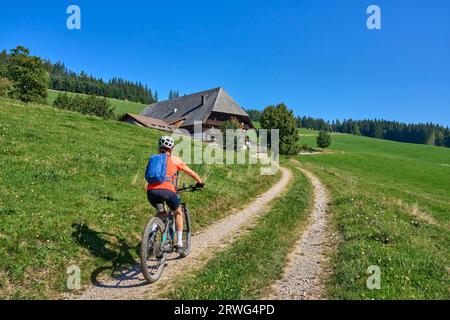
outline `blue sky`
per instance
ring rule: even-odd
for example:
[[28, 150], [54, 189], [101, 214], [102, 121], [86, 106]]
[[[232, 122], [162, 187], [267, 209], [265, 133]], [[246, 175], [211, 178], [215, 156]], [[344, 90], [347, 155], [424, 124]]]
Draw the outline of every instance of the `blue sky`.
[[[160, 98], [166, 98], [170, 89], [178, 89], [182, 94], [222, 86], [245, 108], [262, 108], [267, 105], [284, 102], [298, 114], [332, 119], [339, 118], [381, 118], [411, 122], [430, 121], [450, 126], [450, 1], [446, 0], [302, 0], [157, 1], [37, 1], [29, 2], [0, 0], [0, 47], [9, 49], [19, 44], [29, 47], [32, 53], [55, 61], [60, 60], [75, 71], [83, 70], [98, 77], [108, 78], [116, 76], [145, 83], [158, 91]], [[66, 8], [71, 4], [79, 5], [82, 12], [82, 30], [72, 32], [66, 28]], [[366, 26], [366, 9], [371, 4], [380, 5], [382, 12], [382, 31], [369, 31]]]

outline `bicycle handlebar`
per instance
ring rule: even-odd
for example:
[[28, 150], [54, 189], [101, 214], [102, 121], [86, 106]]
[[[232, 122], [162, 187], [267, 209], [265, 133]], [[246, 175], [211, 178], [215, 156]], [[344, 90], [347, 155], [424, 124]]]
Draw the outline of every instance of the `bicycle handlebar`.
[[204, 189], [204, 187], [199, 187], [196, 185], [192, 185], [188, 186], [182, 186], [184, 187], [177, 190], [179, 192], [191, 192], [200, 191]]

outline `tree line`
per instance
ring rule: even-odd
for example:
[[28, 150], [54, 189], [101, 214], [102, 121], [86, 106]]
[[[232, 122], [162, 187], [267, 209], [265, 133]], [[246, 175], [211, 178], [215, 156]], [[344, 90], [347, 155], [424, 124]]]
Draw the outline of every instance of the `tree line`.
[[178, 90], [172, 90], [172, 89], [169, 91], [168, 100], [170, 100], [180, 97], [180, 94]]
[[[47, 74], [44, 80], [46, 87], [55, 90], [93, 95], [148, 104], [158, 101], [158, 96], [157, 92], [153, 93], [149, 87], [139, 82], [133, 82], [125, 80], [121, 78], [113, 78], [106, 82], [102, 79], [96, 78], [84, 72], [77, 73], [68, 69], [62, 62], [53, 63], [48, 60], [44, 60], [35, 56], [30, 56], [27, 48], [20, 46], [12, 50], [9, 55], [6, 50], [0, 51], [0, 76], [10, 79], [15, 76], [12, 73], [10, 61], [15, 59], [20, 58], [24, 66], [32, 60], [33, 67], [36, 71], [31, 72], [35, 74], [38, 72]], [[32, 102], [44, 102], [36, 100]]]
[[298, 127], [319, 130], [327, 130], [340, 133], [345, 133], [401, 142], [421, 144], [450, 147], [450, 129], [433, 123], [421, 123], [415, 124], [375, 119], [373, 120], [355, 120], [349, 119], [341, 121], [335, 120], [331, 122], [320, 119], [316, 119], [309, 117], [297, 117], [297, 123]]
[[[319, 118], [297, 116], [295, 120], [297, 128], [304, 128], [322, 131], [327, 131], [357, 135], [389, 140], [401, 142], [450, 147], [450, 129], [433, 123], [420, 123], [416, 124], [393, 121], [381, 120], [377, 119], [371, 120], [367, 119], [363, 120], [358, 120], [346, 119], [342, 121], [338, 120], [329, 121]], [[245, 110], [249, 115], [252, 121], [260, 122], [262, 113], [260, 110], [254, 109]]]
[[79, 74], [70, 70], [61, 62], [53, 63], [47, 59], [44, 63], [46, 69], [49, 73], [50, 77], [50, 88], [56, 90], [100, 96], [148, 104], [154, 103], [157, 99], [157, 93], [153, 94], [151, 89], [147, 86], [139, 82], [133, 82], [125, 80], [121, 78], [113, 78], [106, 82], [102, 79], [96, 78], [81, 71]]
[[262, 113], [262, 111], [255, 109], [245, 109], [245, 110], [249, 116], [252, 121], [256, 122], [260, 122], [261, 117]]

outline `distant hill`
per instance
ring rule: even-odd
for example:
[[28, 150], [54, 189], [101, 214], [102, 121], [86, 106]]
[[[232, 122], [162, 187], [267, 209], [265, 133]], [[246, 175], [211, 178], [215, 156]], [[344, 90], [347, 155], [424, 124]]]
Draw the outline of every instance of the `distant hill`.
[[56, 63], [46, 60], [45, 66], [50, 75], [50, 88], [55, 90], [95, 95], [147, 104], [150, 104], [158, 100], [157, 93], [153, 93], [149, 87], [139, 82], [134, 82], [116, 77], [106, 81], [100, 78], [97, 78], [82, 71], [79, 73], [69, 70], [63, 63]]
[[[333, 141], [328, 153], [303, 155], [297, 157], [303, 167], [316, 173], [329, 189], [332, 198], [330, 210], [340, 237], [338, 252], [333, 261], [336, 269], [329, 287], [331, 298], [338, 299], [448, 299], [450, 279], [448, 268], [450, 264], [450, 149], [436, 146], [403, 143], [347, 134], [332, 134]], [[364, 276], [369, 265], [378, 265], [382, 270], [382, 285], [380, 290], [367, 290]], [[299, 143], [315, 146], [318, 131], [302, 129]]]
[[[441, 146], [446, 147], [450, 147], [450, 129], [441, 125], [430, 123], [405, 123], [401, 122], [376, 119], [356, 120], [349, 119], [341, 121], [337, 120], [327, 121], [323, 119], [303, 116], [304, 117], [296, 116], [297, 127], [316, 130], [328, 130], [333, 132], [346, 133], [354, 135], [371, 137], [381, 139], [401, 142]], [[261, 110], [253, 109], [246, 109], [253, 123], [259, 122], [262, 114]]]
[[[139, 82], [135, 82], [116, 77], [106, 81], [88, 74], [83, 71], [77, 73], [69, 69], [61, 62], [54, 63], [39, 57], [43, 62], [44, 66], [50, 77], [50, 84], [49, 88], [53, 90], [94, 95], [146, 104], [150, 104], [158, 101], [158, 95], [156, 91], [153, 92], [148, 86]], [[9, 55], [5, 49], [0, 52], [0, 67], [7, 63]]]
[[297, 117], [297, 127], [318, 130], [329, 130], [334, 132], [345, 133], [382, 139], [401, 142], [441, 146], [450, 147], [450, 128], [431, 123], [407, 123], [377, 119], [367, 120], [355, 120], [349, 119], [341, 121], [335, 120], [331, 122], [310, 117]]

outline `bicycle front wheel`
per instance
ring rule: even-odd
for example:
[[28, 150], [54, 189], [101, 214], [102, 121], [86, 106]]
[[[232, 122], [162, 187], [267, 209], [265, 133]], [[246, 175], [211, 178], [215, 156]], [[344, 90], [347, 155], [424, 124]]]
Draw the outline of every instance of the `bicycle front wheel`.
[[163, 222], [160, 218], [154, 217], [148, 223], [143, 233], [140, 258], [141, 260], [141, 270], [144, 277], [148, 283], [153, 283], [159, 280], [165, 267], [166, 256], [161, 247], [164, 231], [165, 233], [165, 227]]

